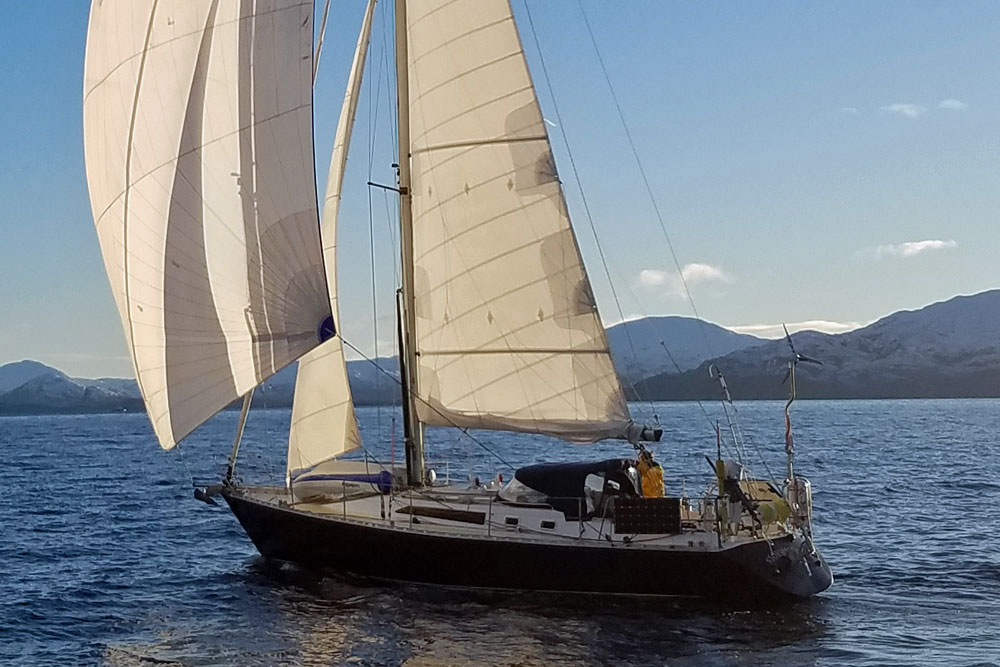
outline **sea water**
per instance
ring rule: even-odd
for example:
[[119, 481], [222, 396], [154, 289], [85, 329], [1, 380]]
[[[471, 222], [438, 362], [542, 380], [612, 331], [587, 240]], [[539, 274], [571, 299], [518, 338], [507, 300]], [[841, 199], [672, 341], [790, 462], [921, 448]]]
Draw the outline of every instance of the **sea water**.
[[[192, 479], [219, 479], [238, 417], [234, 411], [218, 415], [171, 453], [158, 450], [145, 414], [1, 418], [0, 427], [0, 665], [341, 665], [604, 665], [1000, 665], [1000, 400], [913, 400], [909, 401], [801, 401], [792, 406], [797, 472], [813, 481], [816, 543], [836, 573], [833, 588], [810, 601], [774, 607], [750, 607], [717, 602], [450, 592], [415, 586], [381, 586], [263, 561], [227, 508], [200, 503], [192, 497]], [[621, 442], [578, 446], [536, 437], [429, 429], [429, 455], [439, 475], [463, 482], [476, 475], [484, 482], [530, 462], [626, 456], [632, 451]], [[704, 456], [715, 457], [717, 419], [730, 449], [730, 426], [718, 405], [687, 403], [633, 404], [636, 417], [661, 422], [665, 437], [653, 448], [665, 471], [668, 494], [698, 497], [713, 474]], [[736, 404], [748, 460], [756, 475], [781, 480], [785, 475], [783, 404], [775, 401]], [[254, 410], [237, 469], [245, 481], [283, 483], [288, 410]], [[359, 417], [371, 456], [402, 461], [398, 414], [391, 408], [360, 408]]]

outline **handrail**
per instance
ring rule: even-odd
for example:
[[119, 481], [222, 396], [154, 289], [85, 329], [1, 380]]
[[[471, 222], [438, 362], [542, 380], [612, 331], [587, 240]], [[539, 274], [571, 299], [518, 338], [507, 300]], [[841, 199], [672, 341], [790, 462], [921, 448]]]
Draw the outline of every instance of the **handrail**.
[[[716, 532], [720, 547], [732, 534], [746, 532], [763, 534], [772, 524], [761, 526], [743, 524], [733, 532], [732, 525], [743, 522], [750, 515], [741, 510], [737, 521], [731, 521], [728, 512], [730, 508], [727, 498], [708, 496], [697, 498], [667, 496], [679, 502], [680, 530], [678, 534], [704, 532]], [[577, 522], [578, 531], [574, 539], [583, 538], [588, 532], [587, 526], [595, 527], [592, 522], [599, 519], [600, 523], [596, 528], [596, 540], [614, 532], [615, 519], [613, 503], [605, 502], [594, 513], [585, 513], [586, 498], [578, 496], [559, 497], [549, 496], [546, 503], [541, 505], [550, 511], [560, 514], [565, 523]], [[487, 503], [485, 523], [487, 535], [492, 537], [494, 524], [505, 531], [533, 530], [537, 527], [529, 527], [519, 522], [507, 523], [504, 517], [495, 522], [495, 502], [506, 503], [494, 493], [469, 494], [471, 498]], [[446, 504], [462, 501], [445, 494], [436, 497], [432, 493], [411, 488], [407, 488], [407, 499], [410, 506], [421, 500]], [[390, 510], [384, 518], [395, 526], [393, 506], [401, 500], [397, 493], [390, 491]], [[342, 482], [342, 514], [345, 519], [348, 515], [346, 505], [349, 498], [346, 488], [346, 482]], [[566, 508], [576, 503], [576, 516], [566, 514]], [[415, 525], [413, 514], [409, 514], [407, 523], [411, 527]], [[620, 496], [613, 496], [607, 499], [612, 500]], [[605, 526], [610, 518], [611, 524]], [[563, 502], [562, 509], [557, 508]]]
[[[584, 504], [587, 499], [579, 496], [565, 497], [548, 497], [550, 511], [563, 515], [564, 527], [575, 519], [578, 527], [576, 535], [556, 531], [554, 526], [529, 526], [522, 522], [507, 523], [505, 517], [495, 523], [494, 502], [500, 500], [495, 492], [483, 496], [487, 505], [484, 523], [488, 537], [493, 537], [493, 527], [500, 527], [505, 532], [529, 532], [579, 540], [588, 534], [587, 526], [593, 527], [592, 521], [600, 519], [595, 539], [599, 540], [605, 537], [605, 524], [609, 518], [612, 523], [607, 529], [608, 537], [614, 533], [614, 512], [612, 503], [603, 504], [602, 513], [584, 514]], [[683, 498], [670, 496], [680, 503], [680, 531], [675, 535], [698, 533], [716, 533], [719, 548], [731, 537], [743, 532], [763, 535], [767, 530], [767, 526], [743, 525], [734, 532], [728, 514], [729, 504], [726, 497]], [[576, 503], [576, 517], [569, 516], [552, 505], [560, 501]], [[342, 482], [342, 517], [348, 519], [346, 482]], [[410, 488], [408, 492], [409, 506], [413, 506], [414, 501], [427, 496]], [[407, 526], [412, 529], [417, 523], [412, 512], [407, 512]], [[392, 509], [382, 518], [397, 527]], [[390, 494], [390, 503], [401, 500], [398, 496]], [[749, 515], [742, 511], [739, 516], [740, 522]], [[362, 517], [351, 515], [354, 519]], [[542, 524], [549, 520], [543, 518]]]

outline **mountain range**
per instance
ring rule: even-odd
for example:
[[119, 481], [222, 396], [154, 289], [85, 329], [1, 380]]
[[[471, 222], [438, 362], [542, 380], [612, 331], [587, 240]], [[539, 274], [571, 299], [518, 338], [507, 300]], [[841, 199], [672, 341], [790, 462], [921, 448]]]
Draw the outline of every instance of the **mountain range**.
[[[114, 378], [87, 379], [70, 377], [61, 371], [36, 361], [25, 360], [0, 366], [0, 414], [40, 414], [122, 412], [143, 411], [144, 407], [136, 381], [132, 379]], [[384, 358], [375, 363], [366, 360], [348, 362], [348, 373], [356, 403], [360, 405], [398, 403], [398, 364], [396, 358]], [[254, 407], [288, 407], [292, 405], [297, 365], [292, 364], [272, 376], [259, 386], [253, 395]]]
[[[797, 391], [799, 398], [911, 398], [1000, 397], [1000, 289], [969, 296], [960, 296], [913, 311], [900, 311], [854, 331], [835, 335], [806, 330], [791, 336], [797, 352], [823, 363], [800, 363], [797, 367]], [[761, 399], [786, 397], [788, 388], [782, 383], [791, 355], [787, 340], [771, 340], [699, 363], [698, 367], [678, 374], [661, 372], [636, 383], [634, 394], [650, 400], [700, 399], [719, 396], [718, 384], [709, 376], [709, 365], [714, 364], [723, 371], [735, 398]]]
[[[900, 311], [854, 331], [835, 335], [803, 330], [791, 337], [797, 351], [823, 364], [801, 363], [797, 366], [797, 387], [800, 398], [1000, 397], [1000, 289], [969, 296], [960, 296], [913, 311]], [[608, 338], [614, 361], [630, 397], [651, 400], [713, 399], [719, 395], [718, 383], [708, 375], [712, 364], [723, 371], [735, 399], [783, 398], [788, 388], [782, 381], [792, 354], [787, 340], [766, 340], [692, 318], [671, 316], [642, 318], [608, 328]], [[143, 406], [135, 380], [114, 378], [80, 379], [35, 361], [27, 360], [0, 366], [0, 414], [24, 414], [141, 411]], [[398, 365], [395, 358], [384, 358], [375, 363], [365, 360], [348, 362], [348, 372], [356, 404], [398, 403]], [[255, 393], [254, 405], [269, 407], [288, 407], [292, 401], [296, 368], [294, 364], [270, 377]]]

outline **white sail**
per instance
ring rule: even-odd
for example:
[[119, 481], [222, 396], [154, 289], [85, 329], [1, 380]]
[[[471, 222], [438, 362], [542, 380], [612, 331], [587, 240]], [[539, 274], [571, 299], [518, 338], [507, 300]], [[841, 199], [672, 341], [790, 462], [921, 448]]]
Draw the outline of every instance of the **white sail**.
[[222, 408], [319, 343], [318, 331], [330, 312], [320, 244], [313, 158], [311, 77], [314, 3], [297, 0], [105, 0], [92, 3], [87, 43], [84, 92], [84, 139], [90, 196], [100, 244], [148, 412], [161, 445], [167, 449]]
[[[303, 357], [299, 362], [292, 413], [287, 462], [287, 482], [299, 471], [312, 470], [316, 465], [359, 447], [361, 441], [349, 386], [342, 340], [337, 335]], [[348, 152], [362, 81], [376, 0], [369, 0], [354, 57], [342, 108], [336, 131], [323, 208], [321, 234], [328, 289], [334, 321], [340, 324], [336, 278], [336, 239], [337, 219]]]
[[289, 435], [286, 476], [286, 483], [290, 483], [301, 473], [315, 470], [317, 465], [360, 447], [361, 440], [349, 386], [341, 339], [335, 336], [300, 359], [293, 402], [291, 427]]
[[427, 424], [545, 433], [572, 440], [588, 441], [625, 435], [629, 414], [570, 222], [542, 117], [508, 0], [480, 0], [473, 4], [446, 0], [422, 0], [407, 4], [412, 210], [416, 330], [418, 415]]

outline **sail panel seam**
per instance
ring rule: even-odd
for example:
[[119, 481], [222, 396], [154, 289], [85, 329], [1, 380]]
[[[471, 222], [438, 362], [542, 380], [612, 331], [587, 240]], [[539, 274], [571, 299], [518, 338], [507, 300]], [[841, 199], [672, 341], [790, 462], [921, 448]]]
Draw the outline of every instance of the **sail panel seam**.
[[441, 150], [489, 145], [521, 143], [539, 141], [544, 141], [548, 137], [544, 135], [526, 137], [503, 137], [490, 139], [472, 140], [427, 146], [418, 148], [411, 149], [411, 155]]
[[[84, 104], [96, 89], [100, 87], [110, 78], [124, 66], [130, 63], [138, 57], [143, 57], [145, 52], [155, 50], [163, 46], [200, 34], [205, 29], [199, 29], [180, 34], [153, 45], [144, 47], [143, 51], [128, 55], [123, 60], [113, 67], [99, 80], [84, 93]], [[265, 11], [254, 15], [258, 17], [312, 4], [312, 2], [302, 2], [297, 4]], [[238, 18], [215, 23], [212, 27], [217, 28], [232, 25], [244, 19]], [[154, 1], [154, 12], [156, 3]]]

